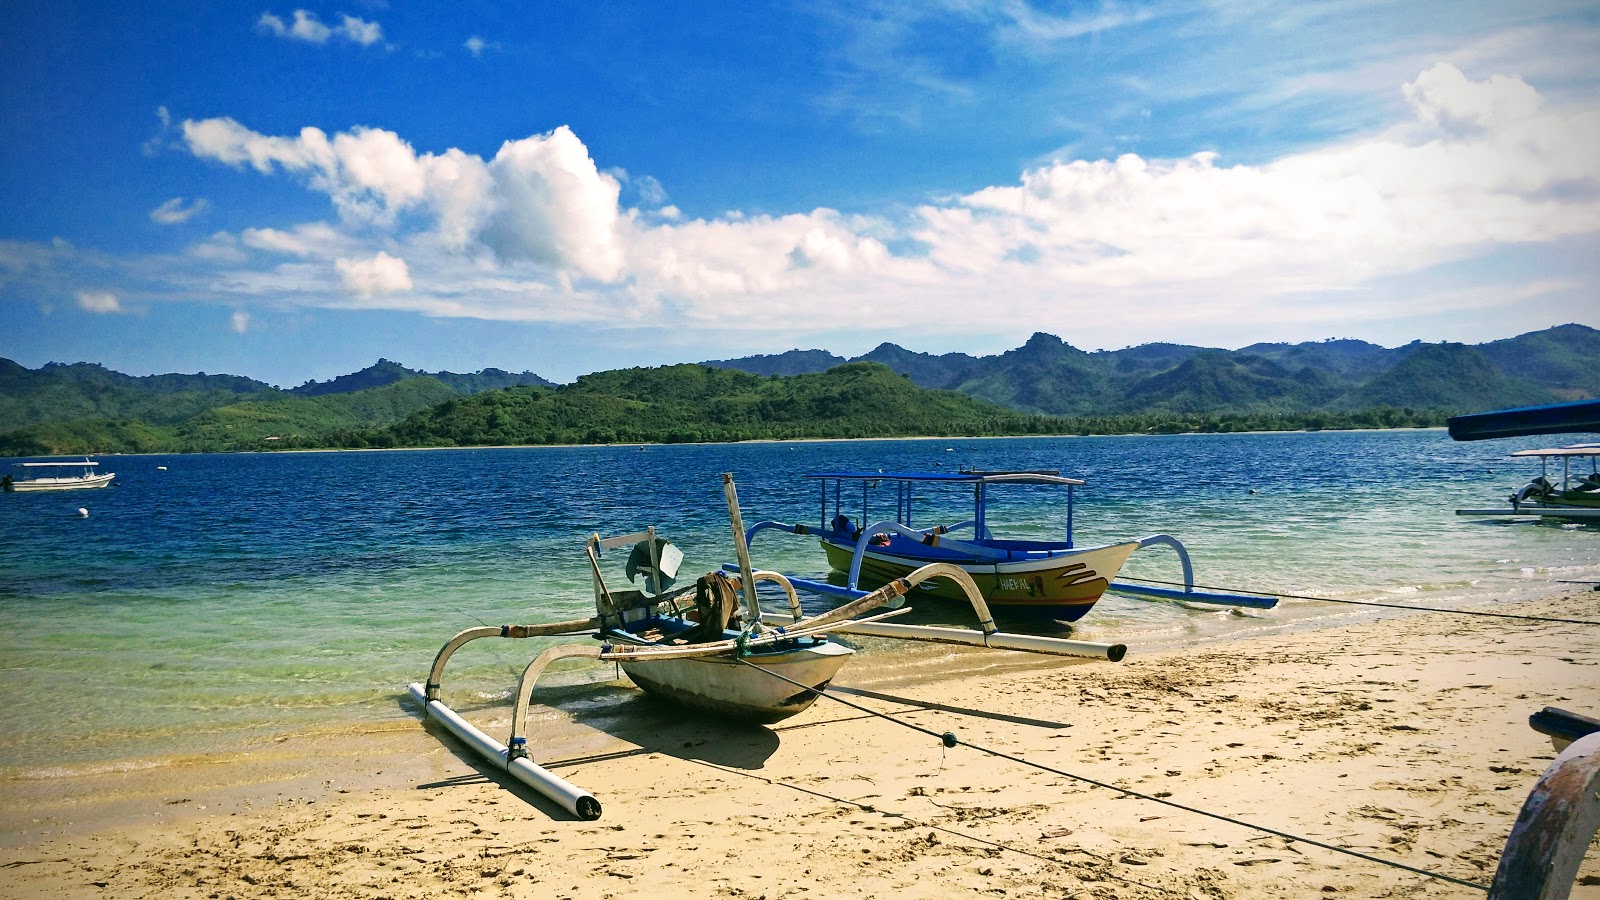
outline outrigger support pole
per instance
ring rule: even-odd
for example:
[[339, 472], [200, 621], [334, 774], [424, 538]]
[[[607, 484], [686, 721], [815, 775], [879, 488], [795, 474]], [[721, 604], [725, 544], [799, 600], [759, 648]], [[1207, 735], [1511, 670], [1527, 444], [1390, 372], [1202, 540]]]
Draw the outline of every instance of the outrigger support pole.
[[959, 644], [1055, 655], [1096, 658], [1117, 662], [1124, 658], [1127, 646], [1030, 635], [1023, 635], [1000, 632], [976, 584], [966, 571], [950, 563], [933, 563], [922, 567], [890, 584], [906, 584], [902, 593], [929, 579], [946, 578], [958, 585], [966, 595], [978, 619], [979, 630], [948, 627], [911, 625], [862, 621], [845, 623], [831, 628], [834, 632], [941, 643]]

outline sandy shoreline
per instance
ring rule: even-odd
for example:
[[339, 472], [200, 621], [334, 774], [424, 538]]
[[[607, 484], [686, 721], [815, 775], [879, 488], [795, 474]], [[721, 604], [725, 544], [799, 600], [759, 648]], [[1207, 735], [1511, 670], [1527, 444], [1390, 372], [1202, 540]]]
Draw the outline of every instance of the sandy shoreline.
[[[109, 772], [85, 778], [68, 797], [31, 784], [4, 784], [8, 842], [0, 852], [0, 897], [240, 897], [870, 897], [1025, 896], [1097, 898], [1482, 897], [1476, 891], [1074, 781], [1064, 772], [1484, 885], [1528, 790], [1555, 754], [1547, 738], [1527, 728], [1527, 716], [1549, 704], [1591, 714], [1600, 709], [1600, 627], [1420, 613], [1359, 625], [1132, 656], [1124, 664], [993, 666], [993, 651], [975, 651], [966, 676], [838, 681], [846, 699], [934, 732], [955, 731], [963, 745], [947, 750], [928, 735], [830, 701], [770, 729], [675, 718], [669, 708], [643, 700], [600, 729], [558, 716], [566, 756], [535, 758], [596, 795], [606, 807], [600, 822], [572, 822], [550, 804], [489, 776], [461, 750], [410, 722], [295, 740], [232, 759], [197, 761], [181, 771]], [[1600, 621], [1600, 592], [1586, 591], [1502, 610]], [[1600, 897], [1600, 852], [1591, 851], [1574, 897]]]

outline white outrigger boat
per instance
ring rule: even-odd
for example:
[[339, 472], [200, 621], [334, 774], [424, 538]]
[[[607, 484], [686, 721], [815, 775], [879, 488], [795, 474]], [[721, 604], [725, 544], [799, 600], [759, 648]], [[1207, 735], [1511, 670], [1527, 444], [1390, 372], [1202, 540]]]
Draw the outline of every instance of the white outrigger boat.
[[[54, 461], [17, 463], [16, 467], [24, 470], [24, 477], [15, 477], [9, 474], [0, 479], [0, 486], [7, 492], [25, 492], [55, 490], [93, 489], [108, 487], [115, 477], [115, 473], [97, 473], [98, 462], [86, 458], [81, 461]], [[40, 474], [27, 477], [29, 473], [65, 472], [69, 474]]]
[[[780, 573], [752, 569], [732, 475], [723, 476], [738, 563], [737, 575], [714, 570], [687, 587], [672, 588], [683, 554], [651, 529], [615, 537], [590, 536], [587, 546], [596, 612], [594, 618], [542, 624], [474, 627], [454, 635], [437, 653], [425, 683], [410, 683], [408, 693], [426, 712], [483, 757], [582, 819], [598, 819], [602, 808], [593, 795], [542, 768], [529, 757], [527, 728], [530, 694], [542, 672], [556, 659], [583, 658], [616, 663], [642, 690], [697, 711], [763, 723], [776, 722], [805, 710], [818, 698], [855, 651], [830, 639], [830, 633], [847, 633], [1121, 661], [1126, 646], [1000, 632], [970, 575], [952, 564], [928, 564], [829, 611], [805, 618], [793, 585]], [[454, 652], [480, 638], [525, 638], [588, 635], [592, 642], [548, 647], [525, 668], [517, 690], [509, 740], [502, 745], [448, 707], [440, 697], [444, 670]], [[910, 609], [903, 606], [906, 594], [930, 578], [953, 581], [971, 603], [979, 621], [976, 629], [882, 623]], [[630, 582], [643, 573], [643, 589], [615, 589], [607, 584], [601, 565], [608, 551], [629, 548], [625, 573]], [[789, 606], [784, 614], [763, 613], [754, 586], [763, 580], [778, 585]]]
[[[1546, 518], [1600, 523], [1600, 444], [1579, 444], [1566, 447], [1517, 451], [1509, 455], [1514, 458], [1538, 458], [1541, 463], [1541, 474], [1509, 496], [1509, 508], [1476, 508], [1455, 510], [1460, 516]], [[1562, 463], [1558, 481], [1552, 478], [1552, 463], [1556, 459]], [[1584, 459], [1588, 461], [1588, 472], [1582, 471]], [[1574, 460], [1580, 462], [1575, 473]]]

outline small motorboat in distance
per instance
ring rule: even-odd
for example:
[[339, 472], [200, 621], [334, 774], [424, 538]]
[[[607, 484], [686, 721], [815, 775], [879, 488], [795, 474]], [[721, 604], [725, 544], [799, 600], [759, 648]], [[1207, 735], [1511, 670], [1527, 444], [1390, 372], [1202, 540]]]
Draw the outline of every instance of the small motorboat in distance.
[[98, 462], [86, 458], [80, 461], [50, 461], [17, 463], [15, 467], [22, 470], [22, 477], [17, 477], [9, 474], [0, 479], [0, 486], [7, 492], [23, 492], [103, 488], [109, 486], [115, 477], [115, 473], [97, 473]]
[[[1484, 517], [1525, 517], [1600, 522], [1600, 444], [1579, 444], [1566, 447], [1517, 451], [1509, 455], [1513, 458], [1538, 458], [1541, 463], [1541, 473], [1509, 496], [1509, 508], [1456, 509], [1457, 515]], [[1561, 460], [1561, 471], [1558, 478], [1552, 478], [1551, 465], [1554, 460]], [[1584, 459], [1588, 461], [1588, 472], [1582, 472]]]

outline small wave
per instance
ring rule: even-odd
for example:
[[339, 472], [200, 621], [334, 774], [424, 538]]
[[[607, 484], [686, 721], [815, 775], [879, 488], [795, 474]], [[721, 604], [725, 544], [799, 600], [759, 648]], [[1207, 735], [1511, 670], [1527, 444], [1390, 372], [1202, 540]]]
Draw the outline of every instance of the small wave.
[[18, 770], [10, 777], [16, 780], [33, 781], [40, 781], [122, 773], [160, 768], [174, 764], [172, 760], [154, 759], [124, 759], [67, 766], [59, 766]]

